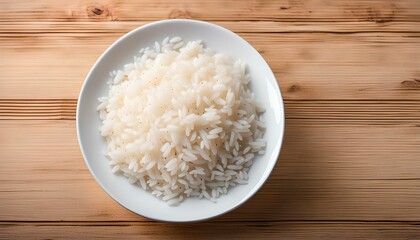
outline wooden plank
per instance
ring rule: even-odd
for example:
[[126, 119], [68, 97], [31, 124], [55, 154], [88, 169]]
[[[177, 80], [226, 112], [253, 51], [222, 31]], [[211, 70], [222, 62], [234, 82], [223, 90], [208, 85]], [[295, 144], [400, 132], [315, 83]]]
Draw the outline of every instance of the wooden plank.
[[[288, 120], [284, 146], [278, 164], [269, 180], [260, 192], [242, 207], [218, 219], [222, 221], [250, 219], [256, 221], [279, 220], [400, 220], [420, 221], [420, 166], [418, 162], [420, 127], [406, 126], [334, 124], [316, 121]], [[105, 221], [146, 220], [131, 213], [120, 206], [104, 193], [90, 175], [79, 151], [73, 121], [12, 121], [2, 120], [0, 127], [0, 157], [2, 164], [0, 171], [0, 221], [86, 221]]]
[[[420, 33], [367, 33], [341, 34], [317, 33], [246, 33], [240, 34], [255, 46], [265, 58], [275, 73], [284, 95], [285, 99], [350, 99], [354, 100], [369, 99], [420, 100], [420, 72], [417, 65], [420, 60]], [[122, 33], [74, 33], [22, 34], [18, 33], [7, 36], [0, 35], [0, 70], [2, 77], [0, 85], [0, 98], [20, 98], [24, 99], [45, 98], [60, 98], [73, 99], [77, 98], [82, 84], [89, 70], [101, 53]]]
[[[284, 220], [310, 220], [314, 221], [327, 220], [364, 220], [374, 221], [383, 220], [398, 221], [402, 220], [419, 221], [420, 209], [418, 204], [420, 185], [418, 180], [404, 180], [398, 181], [390, 180], [288, 180], [271, 179], [261, 191], [241, 207], [232, 212], [217, 218], [217, 221], [236, 221], [245, 219], [255, 221]], [[73, 180], [69, 181], [61, 180], [56, 176], [54, 180], [39, 181], [33, 180], [29, 182], [23, 181], [3, 181], [1, 188], [2, 197], [0, 197], [1, 207], [0, 221], [133, 221], [149, 221], [128, 211], [114, 201], [92, 180]]]
[[171, 18], [189, 18], [205, 20], [273, 20], [280, 21], [289, 20], [312, 21], [343, 21], [347, 20], [368, 21], [385, 24], [391, 21], [419, 21], [420, 13], [419, 14], [420, 3], [415, 0], [396, 1], [372, 0], [368, 1], [356, 0], [346, 2], [330, 0], [311, 0], [307, 1], [293, 0], [280, 1], [272, 0], [257, 1], [253, 0], [240, 2], [219, 0], [202, 2], [198, 1], [180, 0], [175, 2], [168, 0], [128, 0], [123, 2], [115, 0], [81, 1], [76, 0], [56, 1], [52, 0], [34, 1], [16, 0], [18, 1], [0, 1], [0, 21], [32, 21], [36, 20], [43, 21], [121, 21], [144, 20], [157, 20]]
[[[363, 22], [359, 21], [347, 22], [306, 22], [290, 21], [286, 22], [266, 21], [240, 21], [239, 25], [237, 21], [210, 21], [210, 22], [224, 27], [238, 33], [350, 33], [356, 33], [371, 32], [382, 33], [386, 32], [403, 33], [416, 33], [420, 32], [420, 22], [399, 22], [395, 21], [380, 25], [374, 22]], [[100, 33], [119, 33], [124, 34], [136, 28], [153, 21], [128, 21], [84, 22], [32, 22], [0, 22], [0, 31], [3, 36], [16, 36], [17, 33], [24, 34], [38, 35], [56, 33], [74, 33], [72, 34], [87, 33], [93, 34]]]
[[[420, 119], [420, 110], [419, 112], [420, 101], [394, 101], [390, 100], [384, 101], [347, 101], [341, 100], [329, 101], [311, 100], [307, 101], [295, 100], [285, 100], [286, 119], [296, 120], [299, 119], [315, 119], [318, 121], [327, 121], [345, 124], [378, 124], [382, 125], [386, 124], [419, 126], [418, 119]], [[74, 120], [76, 117], [76, 111], [77, 99], [34, 99], [30, 100], [26, 99], [0, 99], [0, 120]]]
[[0, 238], [9, 239], [88, 239], [96, 238], [107, 239], [118, 239], [122, 236], [126, 239], [206, 239], [226, 238], [233, 239], [326, 239], [370, 239], [374, 240], [399, 239], [416, 239], [420, 238], [420, 227], [418, 223], [381, 222], [377, 223], [349, 222], [231, 222], [227, 223], [207, 222], [186, 224], [135, 222], [93, 222], [83, 223], [71, 222], [49, 223], [35, 223], [5, 222], [0, 224]]
[[0, 119], [32, 120], [41, 119], [51, 119], [74, 120], [76, 116], [76, 111], [77, 99], [62, 99], [64, 100], [56, 99], [43, 100], [35, 99], [31, 100], [7, 99], [0, 100]]

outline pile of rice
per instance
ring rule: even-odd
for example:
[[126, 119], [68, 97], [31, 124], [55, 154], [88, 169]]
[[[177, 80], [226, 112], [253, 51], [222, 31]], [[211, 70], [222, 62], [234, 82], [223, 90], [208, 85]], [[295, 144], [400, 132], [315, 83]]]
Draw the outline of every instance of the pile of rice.
[[122, 70], [112, 72], [108, 97], [99, 98], [101, 103], [98, 107], [102, 124], [100, 131], [107, 141], [108, 146], [107, 153], [113, 173], [121, 173], [127, 177], [130, 183], [136, 184], [172, 205], [177, 205], [187, 197], [205, 198], [214, 201], [222, 194], [227, 194], [229, 187], [247, 183], [249, 169], [256, 154], [264, 154], [266, 142], [262, 139], [265, 129], [261, 115], [265, 110], [257, 103], [254, 95], [249, 88], [249, 79], [244, 62], [240, 60], [234, 61], [224, 54], [214, 52], [210, 49], [204, 47], [201, 41], [191, 41], [185, 45], [180, 37], [165, 38], [161, 44], [156, 42], [153, 49], [146, 48], [140, 51], [140, 57], [135, 57], [133, 63], [126, 64]]

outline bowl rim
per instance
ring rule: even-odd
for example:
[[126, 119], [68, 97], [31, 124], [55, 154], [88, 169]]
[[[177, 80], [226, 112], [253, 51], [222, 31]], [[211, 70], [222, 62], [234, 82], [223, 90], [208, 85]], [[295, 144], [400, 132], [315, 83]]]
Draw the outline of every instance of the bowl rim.
[[[272, 174], [274, 168], [278, 161], [283, 144], [285, 131], [286, 120], [284, 108], [284, 101], [282, 92], [277, 80], [271, 68], [260, 53], [247, 41], [239, 35], [232, 31], [226, 28], [216, 24], [204, 21], [188, 19], [168, 19], [166, 20], [154, 21], [140, 26], [126, 33], [115, 41], [103, 52], [90, 69], [83, 82], [78, 98], [76, 112], [76, 123], [77, 137], [81, 153], [90, 173], [105, 193], [121, 206], [129, 211], [145, 218], [157, 221], [164, 222], [180, 223], [187, 222], [198, 222], [203, 221], [223, 215], [236, 209], [255, 195], [262, 187]], [[278, 146], [275, 146], [273, 152], [278, 157], [273, 161], [269, 161], [262, 176], [241, 200], [234, 204], [234, 206], [223, 211], [222, 212], [210, 215], [203, 218], [195, 218], [192, 220], [170, 220], [147, 215], [130, 209], [122, 204], [103, 184], [92, 169], [91, 165], [87, 159], [81, 137], [80, 128], [80, 117], [81, 101], [80, 101], [85, 93], [85, 88], [94, 71], [102, 60], [112, 48], [119, 44], [126, 38], [139, 31], [162, 24], [169, 23], [195, 23], [207, 25], [208, 27], [217, 28], [233, 37], [237, 38], [250, 48], [256, 54], [260, 56], [264, 64], [268, 67], [270, 78], [274, 79], [276, 83], [275, 91], [280, 97], [279, 101], [280, 105], [281, 121], [281, 132], [278, 141]]]

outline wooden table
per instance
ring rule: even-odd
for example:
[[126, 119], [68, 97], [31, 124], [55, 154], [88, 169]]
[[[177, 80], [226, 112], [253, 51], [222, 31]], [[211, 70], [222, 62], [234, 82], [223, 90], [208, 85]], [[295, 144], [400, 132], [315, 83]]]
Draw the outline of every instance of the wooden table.
[[[318, 239], [420, 239], [420, 1], [354, 0], [343, 1], [327, 0], [196, 1], [182, 0], [158, 0], [96, 1], [74, 0], [58, 1], [0, 0], [0, 238], [9, 239], [111, 238], [200, 239], [226, 236], [232, 239], [250, 238], [295, 239], [313, 238]], [[256, 47], [275, 72], [285, 99], [287, 126], [284, 145], [277, 165], [268, 182], [252, 199], [235, 211], [210, 221], [190, 224], [158, 223], [138, 216], [124, 209], [107, 196], [91, 176], [82, 158], [76, 137], [75, 112], [78, 93], [87, 73], [100, 54], [114, 41], [127, 32], [148, 22], [168, 18], [192, 18], [216, 23], [228, 28], [242, 36]]]

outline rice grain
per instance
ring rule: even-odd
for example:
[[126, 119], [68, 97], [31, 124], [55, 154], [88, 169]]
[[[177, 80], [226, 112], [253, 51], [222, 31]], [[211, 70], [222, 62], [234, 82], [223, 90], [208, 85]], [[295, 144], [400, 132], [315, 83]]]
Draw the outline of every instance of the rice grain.
[[99, 130], [107, 142], [108, 148], [105, 154], [110, 160], [111, 171], [116, 174], [122, 174], [131, 182], [173, 206], [179, 205], [186, 197], [204, 198], [214, 202], [222, 194], [227, 194], [229, 188], [239, 184], [246, 184], [249, 177], [248, 171], [256, 154], [265, 154], [266, 143], [263, 137], [266, 126], [261, 115], [265, 109], [255, 101], [255, 96], [249, 89], [249, 79], [244, 62], [240, 60], [233, 61], [223, 53], [216, 53], [204, 47], [201, 41], [192, 41], [185, 44], [180, 37], [166, 38], [161, 43], [155, 42], [153, 47], [141, 49], [132, 63], [125, 64], [122, 69], [111, 72], [108, 96], [99, 98], [100, 103], [97, 108], [102, 124]]

